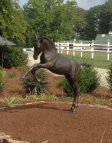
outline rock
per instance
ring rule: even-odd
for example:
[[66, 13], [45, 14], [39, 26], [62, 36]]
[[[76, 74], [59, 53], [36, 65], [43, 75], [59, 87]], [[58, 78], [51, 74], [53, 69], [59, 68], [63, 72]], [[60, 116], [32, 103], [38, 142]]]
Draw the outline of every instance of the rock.
[[10, 137], [12, 136], [7, 135], [3, 132], [1, 132], [0, 135], [0, 143], [30, 143], [26, 141], [24, 141], [12, 140], [14, 139]]
[[43, 143], [48, 143], [48, 139], [47, 141], [40, 142]]
[[2, 136], [7, 135], [3, 132], [0, 132], [0, 136]]

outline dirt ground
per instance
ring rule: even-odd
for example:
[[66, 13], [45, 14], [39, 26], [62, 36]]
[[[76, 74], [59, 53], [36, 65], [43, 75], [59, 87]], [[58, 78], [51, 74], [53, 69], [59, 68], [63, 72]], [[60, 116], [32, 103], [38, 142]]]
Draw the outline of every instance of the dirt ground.
[[[112, 110], [102, 109], [98, 108], [94, 108], [82, 105], [79, 105], [78, 109], [76, 114], [72, 114], [70, 110], [71, 106], [71, 104], [65, 103], [50, 103], [46, 102], [48, 103], [41, 103], [30, 105], [26, 105], [18, 107], [13, 108], [9, 108], [2, 111], [0, 111], [0, 132], [4, 132], [8, 135], [9, 135], [16, 140], [28, 141], [31, 143], [41, 143], [46, 140], [46, 143], [112, 143]], [[19, 71], [19, 70], [12, 68], [14, 69], [8, 70], [7, 69], [6, 84], [6, 90], [3, 95], [4, 97], [17, 95], [19, 96], [23, 95], [24, 91], [24, 89], [22, 88], [20, 79], [21, 75]], [[51, 83], [49, 88], [49, 92], [54, 94], [58, 96], [66, 96], [65, 92], [63, 95], [62, 89], [60, 89], [57, 85], [62, 78], [61, 76], [55, 76], [50, 74], [50, 76], [48, 76], [48, 81]], [[106, 98], [110, 97], [111, 95], [109, 89], [103, 87], [99, 87], [91, 94], [93, 94], [98, 97], [98, 96], [102, 96]], [[16, 72], [17, 76], [13, 78], [9, 78], [9, 75], [13, 72], [12, 71]]]
[[39, 104], [23, 106], [4, 110], [0, 112], [0, 132], [4, 132], [12, 137], [16, 140], [28, 141], [31, 143], [41, 143], [44, 141], [48, 141], [48, 143], [112, 143], [112, 111], [106, 110], [104, 109], [92, 108], [80, 105], [78, 109], [76, 114], [72, 114], [70, 110], [71, 105], [66, 103], [61, 104], [57, 103], [39, 103]]

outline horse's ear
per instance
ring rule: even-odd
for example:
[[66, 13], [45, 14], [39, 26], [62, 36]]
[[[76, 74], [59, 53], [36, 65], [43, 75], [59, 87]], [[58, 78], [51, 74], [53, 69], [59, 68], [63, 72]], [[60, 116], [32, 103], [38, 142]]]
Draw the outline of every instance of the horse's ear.
[[43, 38], [40, 38], [39, 42], [42, 43], [43, 42]]
[[39, 39], [38, 38], [36, 34], [34, 34], [34, 35], [35, 40]]

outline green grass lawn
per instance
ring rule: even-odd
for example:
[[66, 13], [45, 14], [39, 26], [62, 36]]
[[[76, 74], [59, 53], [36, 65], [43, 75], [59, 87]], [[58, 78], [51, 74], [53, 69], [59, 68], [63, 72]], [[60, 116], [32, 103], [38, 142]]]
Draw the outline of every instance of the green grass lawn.
[[86, 62], [92, 64], [93, 64], [93, 66], [101, 68], [109, 69], [108, 68], [112, 62], [112, 54], [110, 54], [110, 58], [111, 59], [107, 60], [107, 54], [105, 53], [94, 53], [94, 57], [92, 60], [91, 55], [91, 53], [87, 52], [83, 52], [83, 55], [81, 59], [81, 52], [75, 52], [75, 56], [74, 57], [71, 51], [67, 56], [66, 51], [64, 55], [63, 53], [64, 56], [77, 60], [79, 62]]

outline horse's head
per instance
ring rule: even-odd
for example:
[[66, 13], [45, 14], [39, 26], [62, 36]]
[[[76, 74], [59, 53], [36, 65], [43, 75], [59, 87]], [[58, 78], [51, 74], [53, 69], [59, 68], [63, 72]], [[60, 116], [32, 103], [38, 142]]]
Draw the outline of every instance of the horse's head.
[[34, 49], [34, 53], [33, 57], [36, 61], [38, 57], [38, 55], [42, 52], [42, 48], [41, 41], [43, 39], [38, 38], [36, 34], [35, 35], [35, 40]]

